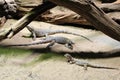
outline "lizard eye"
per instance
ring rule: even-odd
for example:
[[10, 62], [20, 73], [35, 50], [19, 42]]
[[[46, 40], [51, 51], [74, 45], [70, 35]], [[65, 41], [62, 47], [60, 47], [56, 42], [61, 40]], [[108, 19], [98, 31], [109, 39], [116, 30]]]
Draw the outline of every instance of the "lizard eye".
[[72, 50], [73, 48], [74, 47], [70, 44], [68, 44], [64, 45], [68, 48]]

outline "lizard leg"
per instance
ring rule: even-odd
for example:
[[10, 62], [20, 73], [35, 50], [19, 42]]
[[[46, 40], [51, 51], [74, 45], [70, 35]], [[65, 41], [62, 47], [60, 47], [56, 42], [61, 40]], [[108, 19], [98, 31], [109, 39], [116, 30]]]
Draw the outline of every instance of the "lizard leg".
[[54, 45], [55, 43], [54, 39], [50, 44], [48, 44], [46, 48], [48, 48], [48, 49]]
[[82, 65], [84, 66], [84, 70], [87, 70], [87, 64]]
[[35, 40], [36, 40], [36, 35], [34, 31], [32, 31], [32, 35], [33, 35], [32, 39]]
[[47, 34], [46, 32], [45, 37], [48, 37], [48, 33]]

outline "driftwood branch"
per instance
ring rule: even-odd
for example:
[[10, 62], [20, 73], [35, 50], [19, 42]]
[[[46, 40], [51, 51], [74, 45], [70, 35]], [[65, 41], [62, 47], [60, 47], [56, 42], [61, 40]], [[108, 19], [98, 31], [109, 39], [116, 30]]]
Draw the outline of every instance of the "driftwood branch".
[[[58, 11], [51, 12], [51, 9], [49, 12], [51, 13], [47, 13], [43, 15], [38, 16], [36, 19], [37, 20], [38, 20], [50, 23], [57, 24], [64, 24], [68, 23], [84, 25], [90, 25], [91, 27], [91, 24], [81, 16], [69, 10], [65, 11], [58, 9]], [[113, 19], [113, 20], [119, 24], [120, 24], [119, 17], [115, 17], [115, 16], [119, 16], [119, 12], [118, 14], [112, 12], [115, 12], [120, 11], [120, 4], [116, 3], [106, 3], [108, 4], [104, 3], [102, 4], [98, 3], [100, 4], [95, 4], [100, 8], [104, 11], [104, 12], [108, 14], [109, 17]], [[29, 11], [30, 11], [30, 9], [35, 7], [39, 4], [23, 3], [25, 4], [21, 3], [18, 10], [18, 15], [17, 13], [16, 18], [22, 17], [24, 15]], [[53, 8], [52, 11], [54, 10]]]
[[[101, 4], [95, 4], [105, 12], [107, 13], [111, 12], [115, 12], [120, 11], [120, 4], [116, 3], [105, 3]], [[22, 12], [18, 14], [24, 15], [27, 11], [28, 12], [31, 8], [35, 8], [38, 4], [33, 4], [29, 3], [23, 4], [21, 3], [19, 6], [19, 7], [18, 11]]]
[[7, 28], [3, 27], [4, 28], [0, 29], [0, 40], [2, 40], [9, 37], [10, 38], [20, 31], [21, 30], [26, 26], [34, 19], [40, 14], [41, 14], [47, 10], [48, 10], [56, 6], [56, 5], [50, 2], [45, 2], [45, 3], [36, 7], [23, 17], [19, 20], [13, 25], [10, 27], [5, 27]]
[[[84, 25], [91, 25], [89, 22], [79, 15], [75, 13], [74, 13], [71, 11], [67, 12], [69, 11], [60, 11], [60, 9], [57, 9], [61, 12], [55, 11], [54, 13], [50, 12], [49, 14], [47, 13], [48, 14], [41, 15], [35, 19], [38, 20], [55, 24], [64, 24], [68, 23]], [[120, 18], [116, 17], [113, 17], [118, 15], [119, 17], [119, 12], [118, 14], [114, 13], [116, 14], [112, 13], [115, 12], [120, 11], [120, 4], [116, 3], [97, 3], [99, 4], [95, 4], [100, 8], [106, 13], [107, 13], [110, 18], [114, 18], [114, 22], [115, 20], [119, 25], [120, 23], [119, 18], [120, 20]], [[30, 12], [30, 9], [35, 7], [39, 4], [28, 3], [30, 2], [26, 3], [21, 2], [19, 5], [18, 14], [17, 13], [16, 18], [19, 18], [26, 14], [29, 10]], [[52, 11], [54, 10], [53, 8]], [[109, 14], [110, 12], [110, 16]]]
[[[65, 7], [68, 8], [81, 15], [87, 20], [94, 26], [99, 30], [106, 34], [107, 35], [119, 41], [120, 41], [120, 26], [116, 23], [110, 18], [100, 9], [93, 3], [91, 1], [87, 0], [79, 0], [81, 1], [77, 0], [73, 1], [74, 0], [49, 0], [50, 2], [49, 1], [49, 6], [48, 4], [44, 4], [40, 6], [38, 6], [31, 11], [31, 12], [26, 15], [15, 24], [11, 27], [13, 28], [10, 28], [4, 29], [0, 31], [0, 40], [5, 39], [7, 37], [11, 37], [21, 30], [22, 29], [27, 25], [38, 15], [44, 12], [49, 9], [54, 7], [57, 5], [53, 4], [54, 3], [56, 3], [57, 4]], [[51, 3], [51, 2], [53, 2], [53, 3]], [[52, 5], [52, 7], [50, 6]]]
[[[52, 12], [50, 9], [49, 13], [45, 13], [36, 18], [36, 20], [38, 20], [50, 23], [57, 24], [68, 24], [66, 23], [70, 24], [68, 23], [73, 24], [83, 25], [94, 26], [88, 22], [85, 18], [71, 11], [62, 11], [64, 10], [55, 11], [58, 9], [52, 9]], [[106, 14], [108, 15], [107, 16], [112, 19], [120, 25], [120, 12], [111, 12]]]
[[98, 8], [95, 4], [88, 0], [48, 0], [50, 1], [57, 4], [65, 7], [70, 9], [79, 14], [85, 18], [87, 20], [94, 26], [99, 30], [106, 34], [107, 35], [119, 41], [120, 41], [120, 25], [119, 25], [106, 15], [102, 10]]

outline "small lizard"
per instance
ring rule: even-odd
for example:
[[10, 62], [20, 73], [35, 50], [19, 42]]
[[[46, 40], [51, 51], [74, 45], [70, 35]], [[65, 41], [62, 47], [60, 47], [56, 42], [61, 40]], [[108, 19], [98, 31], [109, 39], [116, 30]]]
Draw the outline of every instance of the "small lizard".
[[[93, 42], [91, 40], [86, 37], [85, 36], [74, 33], [68, 31], [60, 30], [51, 31], [47, 29], [48, 30], [44, 29], [41, 29], [43, 30], [33, 28], [29, 26], [27, 26], [27, 28], [31, 33], [31, 35], [27, 37], [32, 37], [34, 41], [36, 38], [37, 37], [45, 37], [49, 35], [60, 33], [63, 33], [70, 34], [82, 37], [86, 39], [91, 42]], [[27, 36], [22, 36], [25, 37]]]
[[85, 71], [86, 69], [87, 71], [87, 67], [98, 68], [111, 69], [117, 69], [119, 68], [106, 67], [96, 65], [90, 64], [90, 63], [86, 61], [80, 60], [74, 58], [69, 54], [67, 54], [63, 55], [67, 58], [67, 62], [69, 62], [71, 64], [75, 64], [81, 66], [83, 66]]
[[70, 39], [63, 37], [59, 36], [53, 37], [54, 36], [49, 36], [44, 38], [43, 38], [39, 40], [33, 41], [32, 43], [24, 44], [20, 44], [8, 45], [5, 46], [27, 46], [39, 44], [51, 43], [49, 44], [48, 44], [46, 48], [50, 48], [52, 46], [56, 43], [64, 45], [66, 45], [64, 46], [72, 50], [73, 48], [73, 44], [74, 44]]

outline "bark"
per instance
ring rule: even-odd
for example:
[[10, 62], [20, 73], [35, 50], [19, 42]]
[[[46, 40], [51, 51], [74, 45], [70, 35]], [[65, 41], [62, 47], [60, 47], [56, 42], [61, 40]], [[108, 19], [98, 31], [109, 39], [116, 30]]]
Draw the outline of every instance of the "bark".
[[56, 5], [50, 2], [45, 2], [45, 3], [36, 7], [23, 17], [19, 20], [13, 25], [10, 27], [4, 27], [1, 29], [0, 30], [0, 40], [2, 40], [6, 38], [10, 38], [20, 31], [21, 30], [26, 26], [34, 19], [40, 14], [41, 14], [47, 10], [48, 10], [56, 6]]
[[107, 35], [119, 41], [120, 41], [120, 25], [119, 25], [116, 23], [110, 18], [100, 9], [93, 3], [88, 0], [48, 0], [50, 1], [57, 4], [61, 6], [63, 6], [70, 9], [79, 14], [85, 18], [87, 20], [94, 26], [99, 30], [106, 34]]
[[[57, 11], [55, 10], [57, 9], [53, 10], [53, 8], [51, 12], [51, 9], [49, 13], [47, 13], [43, 14], [36, 18], [36, 20], [42, 21], [55, 24], [65, 24], [67, 23], [70, 24], [68, 23], [73, 24], [83, 25], [94, 26], [88, 22], [85, 18], [71, 11], [59, 11], [61, 10]], [[120, 25], [120, 12], [109, 12], [111, 13], [107, 13], [107, 16], [112, 19]]]
[[91, 25], [88, 21], [81, 16], [77, 14], [72, 11], [68, 10], [66, 11], [60, 10], [57, 8], [51, 10], [47, 13], [45, 13], [41, 15], [38, 17], [37, 16], [37, 20], [38, 20], [50, 23], [57, 24], [68, 24], [66, 23], [70, 24], [68, 23], [83, 25]]

